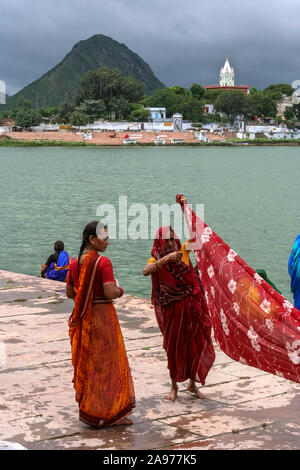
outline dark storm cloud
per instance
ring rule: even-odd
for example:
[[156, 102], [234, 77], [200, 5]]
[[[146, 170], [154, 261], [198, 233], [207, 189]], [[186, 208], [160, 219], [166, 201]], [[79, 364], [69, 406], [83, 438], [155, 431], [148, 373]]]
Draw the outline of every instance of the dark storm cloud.
[[296, 0], [254, 0], [250, 2], [233, 0], [208, 2], [196, 0], [158, 0], [91, 0], [87, 2], [76, 0], [53, 0], [49, 2], [12, 0], [8, 3], [0, 5], [0, 79], [6, 82], [8, 94], [12, 94], [38, 78], [62, 60], [75, 43], [96, 34], [103, 34], [125, 44], [149, 63], [157, 77], [167, 85], [182, 85], [188, 88], [192, 83], [209, 84], [218, 83], [219, 71], [227, 55], [236, 72], [236, 82], [263, 88], [270, 83], [289, 82], [300, 78], [300, 43], [299, 39], [300, 7]]

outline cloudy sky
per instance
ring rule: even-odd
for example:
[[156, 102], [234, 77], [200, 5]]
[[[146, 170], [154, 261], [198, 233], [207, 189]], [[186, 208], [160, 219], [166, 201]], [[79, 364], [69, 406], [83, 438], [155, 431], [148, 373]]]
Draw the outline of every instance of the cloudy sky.
[[190, 87], [193, 83], [208, 84], [218, 83], [219, 71], [227, 55], [235, 70], [237, 84], [248, 84], [262, 89], [270, 83], [290, 83], [300, 79], [300, 0], [243, 0], [207, 1], [197, 0], [90, 0], [53, 0], [49, 2], [38, 0], [11, 0], [0, 4], [0, 80], [5, 81], [8, 94], [13, 94], [45, 73], [61, 61], [77, 41], [90, 38], [93, 34], [104, 34], [126, 45], [146, 61], [160, 80], [167, 86], [180, 85]]

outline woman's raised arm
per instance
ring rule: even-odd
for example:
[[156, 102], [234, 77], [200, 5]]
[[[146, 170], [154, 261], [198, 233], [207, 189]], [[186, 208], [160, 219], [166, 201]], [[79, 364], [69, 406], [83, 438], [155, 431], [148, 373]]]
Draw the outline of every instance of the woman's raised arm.
[[182, 253], [177, 251], [175, 251], [171, 253], [158, 260], [153, 263], [149, 263], [144, 267], [143, 271], [143, 275], [146, 276], [153, 274], [164, 265], [167, 263], [174, 262], [178, 262], [180, 261], [182, 257]]

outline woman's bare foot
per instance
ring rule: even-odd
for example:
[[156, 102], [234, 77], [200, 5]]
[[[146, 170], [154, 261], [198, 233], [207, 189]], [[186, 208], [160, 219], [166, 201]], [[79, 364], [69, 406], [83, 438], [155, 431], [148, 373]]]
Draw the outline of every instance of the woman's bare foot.
[[172, 383], [171, 392], [165, 396], [165, 399], [172, 401], [175, 401], [177, 397], [178, 388], [176, 382], [171, 381], [173, 382]]
[[204, 399], [206, 398], [199, 390], [194, 381], [191, 380], [187, 388], [188, 391], [194, 394], [195, 394], [196, 397], [200, 399]]

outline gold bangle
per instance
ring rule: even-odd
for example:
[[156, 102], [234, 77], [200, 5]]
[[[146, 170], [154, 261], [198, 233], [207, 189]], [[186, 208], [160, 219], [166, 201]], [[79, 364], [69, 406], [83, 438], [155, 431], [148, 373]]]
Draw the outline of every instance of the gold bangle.
[[157, 268], [159, 268], [157, 269], [161, 268], [161, 264], [159, 260], [158, 259], [155, 263]]

